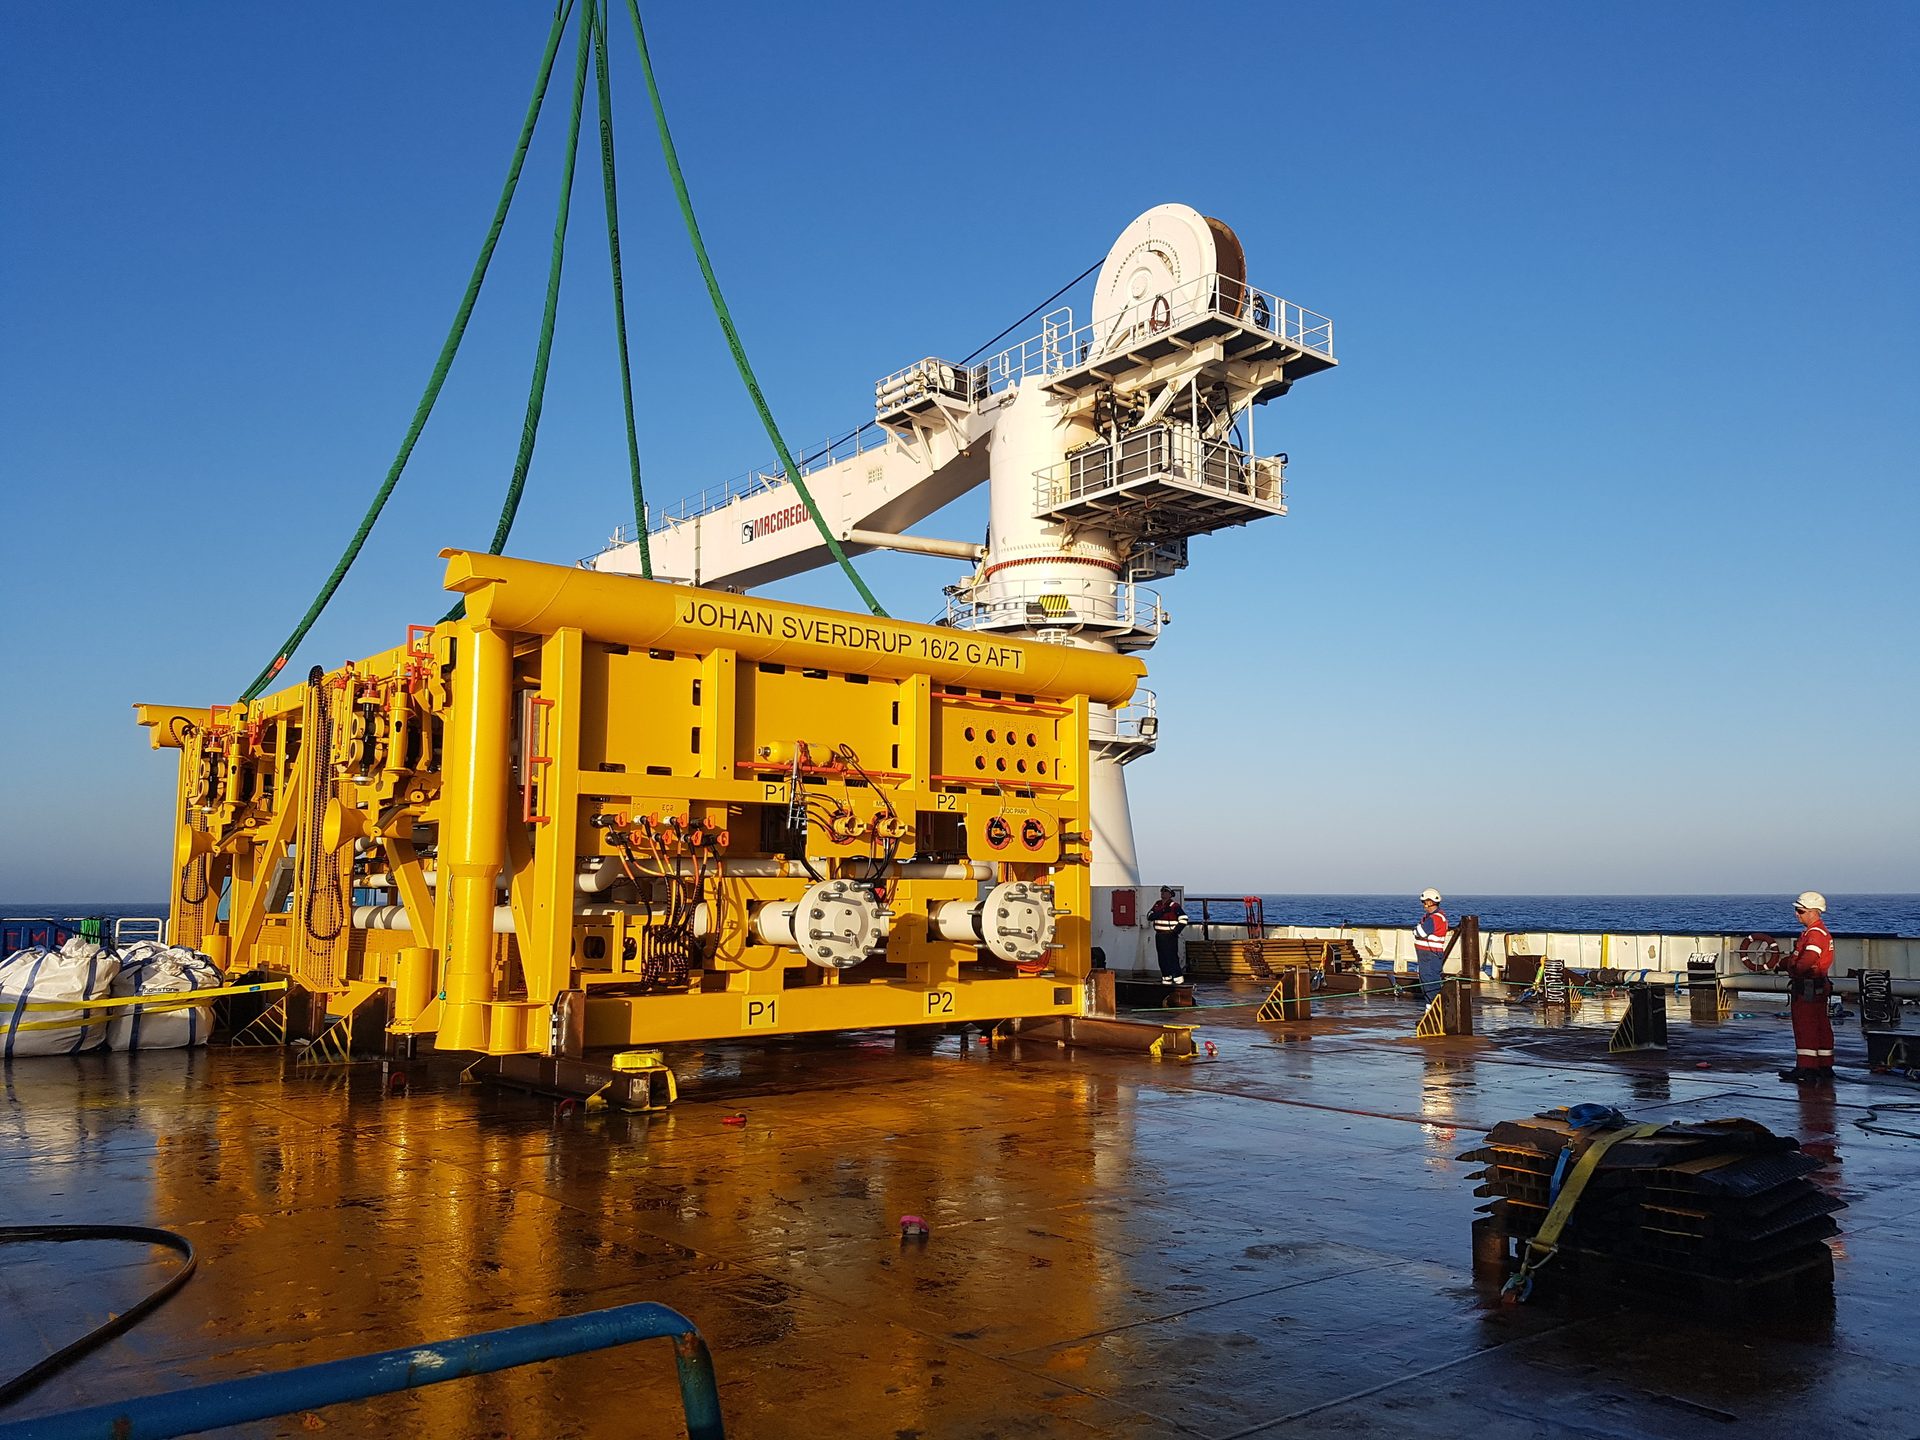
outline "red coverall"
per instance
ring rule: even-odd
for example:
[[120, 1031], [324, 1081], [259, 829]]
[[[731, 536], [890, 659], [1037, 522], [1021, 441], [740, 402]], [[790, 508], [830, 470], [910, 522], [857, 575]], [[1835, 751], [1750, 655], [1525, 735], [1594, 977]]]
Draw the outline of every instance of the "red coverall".
[[1832, 1071], [1834, 1063], [1834, 1033], [1828, 1012], [1829, 974], [1833, 958], [1833, 940], [1821, 919], [1806, 926], [1789, 955], [1782, 962], [1781, 967], [1790, 977], [1790, 1014], [1796, 1051], [1795, 1067], [1803, 1071]]

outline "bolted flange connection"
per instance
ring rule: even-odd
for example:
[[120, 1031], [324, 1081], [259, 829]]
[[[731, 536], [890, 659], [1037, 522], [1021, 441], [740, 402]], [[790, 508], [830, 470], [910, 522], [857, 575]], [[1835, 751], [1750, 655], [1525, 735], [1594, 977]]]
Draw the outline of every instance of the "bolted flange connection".
[[941, 905], [935, 915], [933, 929], [943, 939], [982, 946], [997, 958], [1027, 965], [1044, 958], [1055, 938], [1057, 914], [1051, 886], [1016, 880], [995, 885], [981, 900], [972, 903], [955, 901]]
[[869, 884], [836, 878], [812, 885], [797, 902], [768, 904], [757, 913], [753, 922], [755, 936], [762, 942], [798, 949], [810, 962], [839, 971], [860, 963], [883, 948], [893, 916]]

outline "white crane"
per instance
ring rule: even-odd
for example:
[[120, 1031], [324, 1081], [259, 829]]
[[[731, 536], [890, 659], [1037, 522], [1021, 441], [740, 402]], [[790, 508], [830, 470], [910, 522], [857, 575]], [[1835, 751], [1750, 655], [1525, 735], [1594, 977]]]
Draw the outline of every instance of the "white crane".
[[[1157, 593], [1140, 585], [1185, 567], [1189, 537], [1283, 513], [1284, 457], [1251, 454], [1252, 408], [1335, 363], [1331, 320], [1248, 284], [1242, 247], [1229, 227], [1181, 204], [1162, 204], [1127, 225], [1099, 271], [1087, 324], [1063, 307], [1045, 316], [1039, 334], [973, 366], [925, 358], [876, 384], [876, 421], [806, 467], [805, 477], [824, 518], [849, 555], [884, 548], [970, 560], [974, 572], [948, 590], [947, 622], [961, 628], [1119, 652], [1147, 650], [1169, 619]], [[829, 553], [789, 480], [777, 474], [754, 476], [649, 519], [650, 554], [656, 577], [741, 591], [829, 563]], [[1150, 691], [1123, 712], [1099, 711], [1094, 718], [1092, 881], [1103, 888], [1140, 884], [1122, 767], [1155, 748], [1158, 721]], [[902, 531], [982, 483], [989, 487], [990, 529], [986, 545], [906, 535]], [[638, 545], [619, 536], [587, 565], [637, 574]], [[1245, 416], [1247, 444], [1235, 433]]]

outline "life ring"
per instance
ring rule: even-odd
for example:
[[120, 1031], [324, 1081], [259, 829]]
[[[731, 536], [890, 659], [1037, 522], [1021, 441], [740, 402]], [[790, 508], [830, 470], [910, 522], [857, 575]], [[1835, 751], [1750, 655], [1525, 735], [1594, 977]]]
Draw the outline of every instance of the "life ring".
[[1779, 944], [1770, 934], [1754, 933], [1743, 938], [1738, 950], [1738, 959], [1747, 970], [1758, 972], [1776, 970], [1784, 956]]

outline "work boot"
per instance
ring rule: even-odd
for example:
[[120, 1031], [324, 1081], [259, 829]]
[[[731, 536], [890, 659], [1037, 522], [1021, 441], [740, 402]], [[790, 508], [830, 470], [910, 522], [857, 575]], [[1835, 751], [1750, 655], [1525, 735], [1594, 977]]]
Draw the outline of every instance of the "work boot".
[[1807, 1072], [1796, 1067], [1777, 1072], [1780, 1080], [1793, 1083], [1801, 1083], [1806, 1077]]
[[1801, 1083], [1817, 1085], [1829, 1085], [1833, 1082], [1834, 1074], [1832, 1068], [1823, 1068], [1804, 1070]]

